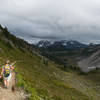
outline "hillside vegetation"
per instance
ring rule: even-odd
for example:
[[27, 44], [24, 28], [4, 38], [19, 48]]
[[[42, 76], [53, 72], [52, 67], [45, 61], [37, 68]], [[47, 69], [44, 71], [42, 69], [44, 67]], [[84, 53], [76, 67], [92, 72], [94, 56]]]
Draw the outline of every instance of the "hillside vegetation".
[[[3, 65], [6, 59], [10, 59], [12, 61], [10, 62], [17, 61], [16, 65], [17, 79], [17, 87], [19, 87], [23, 89], [29, 94], [30, 94], [29, 100], [99, 100], [100, 96], [99, 85], [100, 81], [99, 80], [99, 73], [93, 72], [93, 74], [83, 75], [80, 74], [69, 69], [65, 72], [58, 68], [59, 66], [51, 61], [39, 55], [39, 51], [35, 46], [31, 46], [26, 42], [10, 34], [7, 30], [8, 29], [3, 29], [1, 26], [0, 33], [0, 64]], [[93, 78], [98, 75], [97, 79]], [[98, 84], [95, 83], [98, 82]], [[46, 64], [45, 62], [46, 60]]]

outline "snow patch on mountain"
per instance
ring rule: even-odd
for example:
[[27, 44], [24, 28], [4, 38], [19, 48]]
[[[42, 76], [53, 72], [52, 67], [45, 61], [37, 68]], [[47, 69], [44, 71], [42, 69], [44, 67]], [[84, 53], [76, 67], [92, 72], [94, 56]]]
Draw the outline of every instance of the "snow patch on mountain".
[[74, 40], [64, 40], [54, 41], [43, 40], [39, 41], [36, 45], [39, 47], [44, 47], [42, 48], [51, 47], [57, 48], [55, 47], [59, 48], [58, 47], [60, 48], [69, 49], [76, 49], [83, 48], [87, 47], [87, 45]]

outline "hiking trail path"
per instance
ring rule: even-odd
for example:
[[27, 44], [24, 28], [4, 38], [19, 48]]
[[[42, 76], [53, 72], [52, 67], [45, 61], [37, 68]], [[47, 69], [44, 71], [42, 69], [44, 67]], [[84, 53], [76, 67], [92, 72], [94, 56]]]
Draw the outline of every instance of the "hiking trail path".
[[8, 89], [2, 88], [4, 87], [0, 87], [0, 100], [27, 100], [27, 96], [25, 94], [23, 90], [13, 90], [12, 92], [12, 87], [14, 87], [15, 83], [15, 72], [12, 72], [12, 77], [10, 83], [10, 85]]

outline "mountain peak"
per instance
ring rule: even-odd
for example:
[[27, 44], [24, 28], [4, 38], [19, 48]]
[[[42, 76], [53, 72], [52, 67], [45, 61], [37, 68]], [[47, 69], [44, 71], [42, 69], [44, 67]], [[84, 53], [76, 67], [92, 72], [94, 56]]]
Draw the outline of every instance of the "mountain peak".
[[56, 41], [58, 40], [54, 41], [42, 40], [43, 41], [39, 41], [36, 45], [41, 48], [49, 48], [47, 49], [51, 48], [49, 49], [54, 48], [55, 48], [59, 50], [62, 48], [64, 50], [71, 49], [75, 49], [86, 48], [87, 46], [87, 45], [74, 40], [60, 40]]

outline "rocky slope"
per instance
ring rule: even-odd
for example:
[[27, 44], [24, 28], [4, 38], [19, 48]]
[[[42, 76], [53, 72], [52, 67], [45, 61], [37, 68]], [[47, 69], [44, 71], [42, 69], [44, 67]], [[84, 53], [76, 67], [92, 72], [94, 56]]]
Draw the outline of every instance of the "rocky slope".
[[94, 53], [90, 56], [78, 62], [79, 67], [83, 70], [81, 71], [88, 72], [92, 70], [96, 70], [94, 69], [100, 68], [100, 51], [98, 51]]

